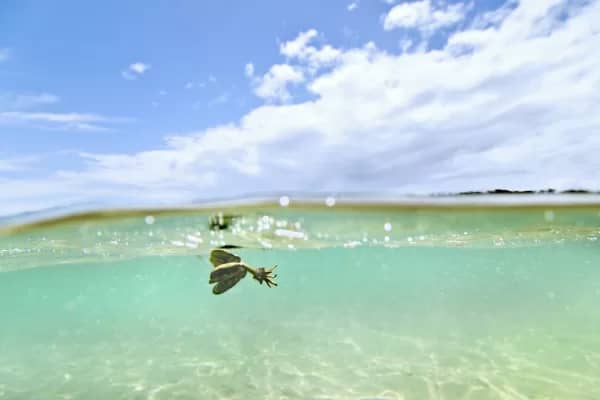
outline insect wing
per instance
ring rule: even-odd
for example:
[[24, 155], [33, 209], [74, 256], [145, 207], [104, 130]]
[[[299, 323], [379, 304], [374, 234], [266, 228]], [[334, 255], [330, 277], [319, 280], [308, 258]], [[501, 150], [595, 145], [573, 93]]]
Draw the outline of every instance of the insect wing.
[[224, 264], [212, 270], [210, 274], [209, 284], [219, 282], [230, 279], [235, 277], [240, 279], [245, 276], [247, 271], [242, 264], [236, 263], [227, 263], [229, 264]]
[[230, 263], [240, 262], [241, 258], [221, 249], [216, 249], [211, 252], [210, 257], [210, 261], [214, 267], [218, 267], [220, 265]]
[[216, 295], [221, 294], [228, 290], [237, 284], [245, 275], [245, 271], [244, 269], [244, 273], [232, 276], [223, 280], [219, 281], [213, 288], [212, 292]]

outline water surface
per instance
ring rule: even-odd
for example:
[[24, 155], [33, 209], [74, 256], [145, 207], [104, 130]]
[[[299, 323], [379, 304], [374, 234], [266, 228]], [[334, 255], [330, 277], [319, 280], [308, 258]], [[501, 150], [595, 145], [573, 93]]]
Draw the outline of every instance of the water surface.
[[[318, 206], [279, 207], [267, 204], [216, 209], [124, 212], [85, 215], [32, 225], [4, 227], [0, 236], [0, 398], [237, 399], [600, 399], [600, 205], [541, 205], [516, 207]], [[210, 249], [225, 244], [245, 246], [232, 251], [254, 266], [279, 265], [278, 287], [269, 289], [247, 278], [222, 296], [214, 296], [208, 283]], [[218, 211], [238, 216], [226, 228], [210, 230], [208, 222]]]

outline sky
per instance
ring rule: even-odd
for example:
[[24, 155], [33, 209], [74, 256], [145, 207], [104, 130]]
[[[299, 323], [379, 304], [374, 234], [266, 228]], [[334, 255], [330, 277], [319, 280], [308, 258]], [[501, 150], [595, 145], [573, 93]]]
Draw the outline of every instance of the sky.
[[350, 192], [433, 193], [491, 189], [600, 188], [600, 0], [419, 0], [415, 1], [371, 0], [144, 1], [4, 0], [0, 4], [0, 215], [89, 202], [116, 205], [165, 205], [267, 192]]

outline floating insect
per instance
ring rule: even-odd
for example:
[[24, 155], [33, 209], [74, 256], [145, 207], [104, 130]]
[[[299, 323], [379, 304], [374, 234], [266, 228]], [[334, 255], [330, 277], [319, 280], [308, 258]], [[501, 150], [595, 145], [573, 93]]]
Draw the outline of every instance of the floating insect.
[[213, 249], [210, 255], [210, 261], [214, 267], [210, 275], [209, 284], [217, 283], [213, 288], [213, 294], [217, 295], [225, 292], [234, 286], [249, 273], [261, 284], [265, 282], [268, 287], [277, 286], [277, 284], [272, 280], [278, 276], [276, 274], [272, 275], [272, 271], [278, 266], [276, 265], [269, 269], [262, 268], [262, 267], [254, 269], [245, 263], [241, 261], [241, 258], [222, 249]]

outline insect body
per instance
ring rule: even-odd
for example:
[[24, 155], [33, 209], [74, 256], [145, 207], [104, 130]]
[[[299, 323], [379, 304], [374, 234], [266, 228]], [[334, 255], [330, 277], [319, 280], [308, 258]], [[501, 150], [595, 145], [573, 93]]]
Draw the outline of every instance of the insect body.
[[268, 269], [262, 268], [253, 268], [241, 261], [241, 258], [221, 249], [216, 249], [211, 252], [210, 261], [213, 264], [214, 268], [211, 272], [209, 280], [209, 284], [217, 283], [213, 288], [213, 295], [221, 294], [233, 287], [243, 278], [249, 273], [262, 285], [263, 281], [269, 287], [278, 285], [272, 280], [278, 276], [271, 273], [277, 266]]

